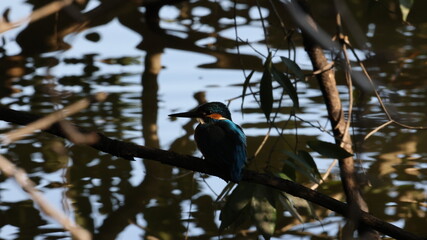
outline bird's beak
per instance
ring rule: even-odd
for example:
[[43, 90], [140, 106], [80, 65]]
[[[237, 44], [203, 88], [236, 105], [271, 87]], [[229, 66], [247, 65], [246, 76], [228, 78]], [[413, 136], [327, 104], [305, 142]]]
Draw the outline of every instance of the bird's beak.
[[193, 111], [188, 111], [190, 112], [186, 112], [171, 114], [168, 116], [173, 117], [178, 117], [193, 118], [197, 118], [201, 117], [199, 112]]

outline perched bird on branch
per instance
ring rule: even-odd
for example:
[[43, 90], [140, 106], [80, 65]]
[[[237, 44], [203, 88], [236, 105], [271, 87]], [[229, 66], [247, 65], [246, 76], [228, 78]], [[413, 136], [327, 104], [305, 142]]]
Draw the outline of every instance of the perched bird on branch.
[[233, 182], [239, 182], [242, 178], [242, 171], [246, 163], [246, 137], [241, 127], [236, 124], [232, 121], [231, 114], [226, 105], [220, 102], [210, 102], [201, 105], [194, 110], [189, 112], [170, 114], [169, 117], [176, 117], [197, 118], [199, 124], [196, 128], [195, 133], [195, 140], [198, 148], [202, 153], [206, 160], [211, 162], [218, 166], [218, 169], [224, 171], [225, 175]]

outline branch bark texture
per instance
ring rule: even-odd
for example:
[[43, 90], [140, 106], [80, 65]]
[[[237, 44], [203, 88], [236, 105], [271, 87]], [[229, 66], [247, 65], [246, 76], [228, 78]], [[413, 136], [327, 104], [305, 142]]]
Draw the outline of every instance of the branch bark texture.
[[[333, 133], [337, 145], [339, 145], [347, 151], [353, 154], [352, 140], [348, 131], [343, 109], [336, 82], [334, 69], [332, 68], [316, 75], [318, 82], [328, 113], [328, 119], [330, 120]], [[379, 234], [371, 230], [362, 224], [360, 224], [360, 217], [359, 209], [368, 212], [368, 207], [362, 196], [361, 191], [356, 179], [353, 157], [348, 157], [339, 160], [340, 175], [347, 202], [350, 206], [349, 213], [350, 225], [348, 225], [348, 231], [344, 231], [344, 235], [350, 238], [355, 228], [357, 228], [361, 237], [368, 239], [379, 239]], [[312, 63], [313, 71], [318, 71], [324, 69], [329, 64], [318, 41], [313, 37], [317, 36], [318, 28], [311, 16], [308, 4], [305, 0], [297, 0], [298, 4], [301, 8], [301, 12], [299, 18], [296, 23], [303, 21], [306, 23], [301, 25], [302, 34], [304, 47]]]
[[[316, 76], [328, 113], [328, 117], [331, 123], [332, 130], [337, 144], [342, 146], [345, 150], [353, 154], [352, 141], [349, 134], [346, 131], [346, 122], [339, 93], [336, 86], [335, 73], [334, 69], [330, 69], [317, 74]], [[354, 203], [367, 212], [367, 206], [362, 197], [355, 177], [354, 168], [354, 161], [353, 156], [339, 160], [341, 177], [343, 185], [347, 198], [347, 202], [350, 204]], [[313, 71], [324, 69], [328, 65], [328, 61], [324, 55], [323, 50], [306, 30], [302, 29], [303, 40], [303, 44], [313, 66]], [[304, 4], [305, 1], [299, 1], [304, 10], [307, 12], [309, 7]], [[317, 28], [314, 24], [313, 28]]]

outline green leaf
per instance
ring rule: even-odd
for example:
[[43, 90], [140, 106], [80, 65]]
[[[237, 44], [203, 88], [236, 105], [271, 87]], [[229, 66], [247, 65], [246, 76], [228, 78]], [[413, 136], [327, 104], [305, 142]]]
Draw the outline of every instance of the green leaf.
[[261, 185], [256, 185], [255, 191], [251, 200], [251, 209], [253, 214], [253, 218], [255, 222], [255, 225], [258, 230], [262, 234], [265, 239], [269, 239], [274, 234], [276, 223], [277, 214], [276, 207], [276, 200], [278, 197], [278, 192], [268, 187]]
[[231, 226], [232, 230], [236, 233], [237, 229], [241, 229], [249, 223], [250, 223], [252, 216], [252, 212], [250, 204], [247, 204], [239, 213], [239, 214], [234, 221]]
[[321, 176], [319, 172], [316, 164], [314, 160], [310, 154], [307, 151], [301, 150], [298, 151], [298, 156], [308, 165], [310, 166], [312, 171], [317, 178], [320, 179], [321, 179]]
[[402, 20], [406, 22], [407, 18], [408, 15], [414, 2], [414, 0], [399, 0], [399, 4], [402, 15]]
[[293, 102], [294, 108], [299, 108], [299, 103], [298, 96], [296, 90], [291, 81], [286, 75], [278, 70], [273, 66], [272, 67], [272, 72], [274, 80], [275, 80], [281, 85], [284, 90], [290, 97]]
[[294, 181], [296, 180], [296, 169], [294, 164], [293, 163], [289, 163], [289, 161], [284, 161], [284, 166], [283, 164], [282, 173], [287, 177], [284, 177], [280, 175], [280, 177], [286, 179]]
[[[284, 164], [285, 163], [283, 171], [284, 171], [286, 176], [291, 177], [292, 177], [292, 173], [290, 174], [284, 170], [287, 170], [290, 168], [295, 170], [295, 172], [293, 176], [295, 181], [296, 179], [296, 170], [294, 169], [298, 169], [298, 171], [310, 178], [309, 174], [307, 174], [307, 171], [301, 171], [303, 168], [300, 167], [295, 164], [298, 160], [296, 160], [292, 157], [287, 158], [289, 159], [284, 160]], [[285, 169], [286, 166], [288, 169]], [[295, 155], [296, 157], [298, 156], [296, 155]]]
[[298, 212], [290, 198], [290, 195], [289, 195], [285, 193], [279, 195], [279, 200], [282, 205], [293, 217], [297, 219], [302, 223], [303, 223], [303, 220], [301, 216]]
[[293, 181], [293, 179], [286, 174], [281, 172], [275, 174], [276, 176], [286, 180]]
[[272, 110], [273, 102], [273, 96], [272, 81], [271, 66], [272, 68], [271, 59], [271, 53], [269, 53], [269, 54], [264, 65], [264, 71], [261, 79], [260, 86], [260, 96], [261, 108], [263, 111], [268, 121], [270, 119], [270, 115]]
[[243, 182], [238, 185], [230, 195], [227, 200], [221, 212], [220, 217], [221, 224], [220, 226], [220, 230], [227, 228], [232, 224], [236, 222], [241, 216], [246, 215], [244, 210], [246, 206], [248, 206], [253, 194], [255, 185], [250, 183]]
[[288, 151], [284, 151], [285, 154], [289, 156], [291, 160], [288, 161], [287, 164], [292, 166], [296, 169], [302, 174], [307, 177], [312, 181], [318, 183], [318, 179], [319, 179], [316, 173], [315, 173], [317, 170], [317, 166], [315, 171], [311, 165], [307, 163], [305, 159], [302, 157], [292, 152]]
[[288, 68], [300, 81], [304, 81], [305, 79], [305, 77], [300, 67], [292, 60], [288, 58], [282, 56], [281, 59], [282, 61]]
[[252, 70], [248, 76], [246, 78], [243, 85], [242, 98], [241, 109], [242, 115], [243, 113], [243, 108], [244, 100], [246, 93], [247, 88], [249, 84], [251, 78], [255, 71], [256, 70]]
[[307, 143], [309, 147], [323, 156], [331, 158], [341, 159], [353, 156], [354, 155], [348, 152], [344, 149], [337, 145], [332, 143], [321, 141], [315, 140], [317, 141], [311, 141], [307, 142]]

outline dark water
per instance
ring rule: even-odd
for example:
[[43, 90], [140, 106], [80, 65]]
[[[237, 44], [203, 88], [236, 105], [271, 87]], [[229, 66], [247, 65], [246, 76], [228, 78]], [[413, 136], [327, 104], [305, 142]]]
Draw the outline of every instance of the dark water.
[[[267, 55], [259, 12], [255, 2], [239, 2], [235, 13], [232, 1], [180, 3], [176, 6], [165, 6], [160, 9], [160, 30], [152, 17], [156, 8], [121, 6], [111, 9], [77, 33], [73, 29], [80, 18], [69, 13], [79, 9], [90, 14], [99, 2], [89, 1], [78, 7], [4, 33], [1, 62], [1, 104], [17, 110], [46, 114], [96, 92], [105, 91], [110, 95], [105, 102], [94, 104], [68, 119], [79, 126], [103, 133], [112, 138], [199, 156], [192, 138], [194, 122], [168, 119], [167, 115], [173, 112], [189, 110], [199, 104], [192, 96], [198, 93], [199, 100], [229, 101], [234, 121], [240, 124], [248, 137], [248, 153], [253, 155], [269, 129], [264, 116], [253, 97], [246, 96], [242, 115], [240, 108], [243, 76], [242, 70], [261, 70], [263, 58]], [[235, 230], [219, 234], [219, 204], [213, 202], [226, 184], [220, 179], [166, 166], [149, 160], [129, 161], [102, 153], [83, 145], [77, 145], [45, 133], [37, 133], [2, 148], [1, 153], [27, 172], [50, 202], [100, 239], [182, 239], [186, 236], [197, 239], [233, 239]], [[372, 93], [358, 91], [355, 101], [353, 133], [361, 182], [371, 212], [378, 217], [414, 233], [426, 235], [427, 131], [404, 129], [395, 125], [388, 126], [364, 141], [366, 134], [387, 121]], [[376, 83], [384, 102], [397, 121], [414, 126], [426, 126], [427, 52], [427, 22], [421, 10], [427, 7], [423, 1], [417, 1], [408, 19], [413, 25], [406, 25], [401, 22], [397, 6], [390, 2], [370, 2], [348, 1], [348, 7], [370, 45], [369, 51], [361, 46], [357, 38], [351, 39]], [[290, 150], [292, 146], [304, 149], [306, 141], [316, 139], [334, 141], [327, 131], [329, 126], [321, 96], [314, 77], [297, 84], [301, 108], [297, 115], [303, 120], [289, 120], [291, 101], [285, 96], [276, 121], [278, 127], [284, 128], [283, 139], [275, 130], [257, 157], [259, 164], [255, 167], [262, 171], [266, 158], [273, 166], [284, 159], [283, 149]], [[70, 237], [59, 224], [42, 214], [23, 191], [12, 180], [1, 177], [0, 201], [1, 205], [0, 238], [5, 239], [61, 239]], [[335, 239], [338, 231], [345, 223], [342, 218], [315, 206], [316, 214], [323, 219], [317, 222], [304, 216], [307, 223], [301, 224], [286, 212], [277, 223], [277, 236], [292, 239]], [[261, 8], [268, 33], [267, 43], [273, 49], [278, 49], [277, 57], [295, 53], [284, 40], [279, 20], [268, 3]], [[333, 10], [329, 3], [313, 2], [313, 14], [331, 35], [335, 31]], [[337, 167], [319, 191], [344, 201]], [[10, 2], [10, 21], [29, 14], [32, 2]], [[294, 42], [297, 63], [308, 73], [310, 63], [304, 53], [299, 35], [295, 33]], [[338, 67], [337, 76], [346, 110], [349, 103], [342, 72]], [[239, 56], [236, 47], [233, 17], [237, 13], [238, 36], [251, 44], [241, 43]], [[313, 152], [320, 172], [324, 173], [333, 160], [321, 158]], [[245, 236], [238, 235], [241, 239], [256, 238], [255, 227], [250, 227]], [[18, 126], [0, 122], [1, 131], [5, 132]], [[279, 4], [275, 9], [285, 22], [289, 19]], [[256, 72], [253, 79], [255, 91], [262, 73]], [[347, 27], [351, 34], [357, 35], [353, 27]], [[2, 3], [2, 13], [9, 5]], [[279, 99], [281, 92], [277, 91], [274, 98]]]

